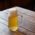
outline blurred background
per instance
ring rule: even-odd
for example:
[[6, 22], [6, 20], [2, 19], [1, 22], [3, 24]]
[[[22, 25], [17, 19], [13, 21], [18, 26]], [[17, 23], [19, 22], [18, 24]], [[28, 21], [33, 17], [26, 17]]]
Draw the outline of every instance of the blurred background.
[[30, 10], [35, 11], [35, 0], [0, 0], [0, 11], [3, 10], [16, 6], [19, 6]]

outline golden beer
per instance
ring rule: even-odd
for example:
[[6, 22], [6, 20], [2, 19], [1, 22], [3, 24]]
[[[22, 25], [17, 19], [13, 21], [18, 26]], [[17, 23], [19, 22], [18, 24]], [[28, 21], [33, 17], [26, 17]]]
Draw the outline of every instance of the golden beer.
[[17, 12], [13, 12], [12, 15], [11, 14], [8, 18], [8, 26], [11, 31], [16, 31], [18, 28], [18, 21]]

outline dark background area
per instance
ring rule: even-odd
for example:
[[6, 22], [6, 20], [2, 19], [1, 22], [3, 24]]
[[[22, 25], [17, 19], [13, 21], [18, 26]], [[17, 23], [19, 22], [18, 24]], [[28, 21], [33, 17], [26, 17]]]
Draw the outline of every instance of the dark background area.
[[35, 11], [35, 0], [0, 0], [0, 10], [3, 10], [9, 8], [16, 6], [18, 6], [31, 10]]

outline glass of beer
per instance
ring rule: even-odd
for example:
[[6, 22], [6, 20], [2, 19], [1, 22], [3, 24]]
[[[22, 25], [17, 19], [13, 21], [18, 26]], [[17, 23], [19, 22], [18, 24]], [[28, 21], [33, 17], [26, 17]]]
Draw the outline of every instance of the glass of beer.
[[8, 17], [8, 26], [11, 31], [16, 31], [18, 28], [18, 19], [17, 12], [15, 11], [9, 14], [11, 15]]

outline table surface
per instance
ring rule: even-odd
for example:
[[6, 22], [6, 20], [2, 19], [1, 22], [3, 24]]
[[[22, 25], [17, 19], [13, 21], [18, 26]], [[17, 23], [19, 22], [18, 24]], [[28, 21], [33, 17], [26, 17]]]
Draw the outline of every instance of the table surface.
[[[9, 24], [5, 24], [8, 22], [4, 20], [8, 19], [7, 18], [7, 15], [6, 14], [7, 10], [3, 10], [5, 11], [1, 11], [0, 14], [0, 35], [26, 35], [23, 31], [23, 33], [18, 31], [16, 32], [10, 32], [8, 26], [7, 25]], [[28, 14], [30, 13], [30, 15], [31, 15], [30, 11]], [[35, 15], [33, 15], [31, 16], [35, 16]], [[10, 8], [10, 10], [11, 10], [11, 9]], [[25, 10], [24, 9], [24, 11], [25, 11]], [[10, 11], [9, 10], [9, 12], [10, 12]], [[34, 14], [35, 14], [35, 13], [34, 12]]]

